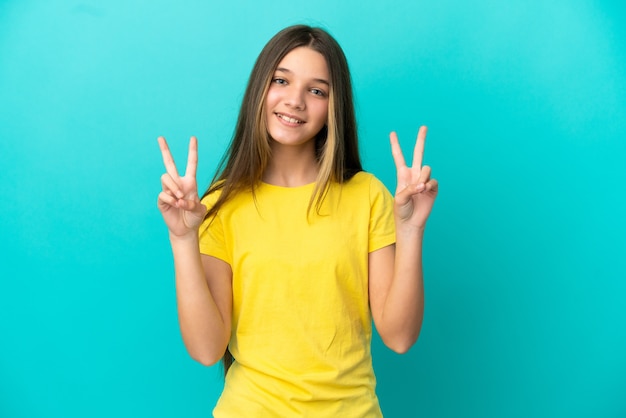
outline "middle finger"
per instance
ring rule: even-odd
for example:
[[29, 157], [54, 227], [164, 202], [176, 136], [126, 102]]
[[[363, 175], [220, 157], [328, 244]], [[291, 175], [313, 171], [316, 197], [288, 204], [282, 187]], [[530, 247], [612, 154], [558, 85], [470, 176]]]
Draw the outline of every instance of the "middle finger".
[[158, 137], [158, 142], [160, 147], [165, 168], [168, 174], [174, 179], [178, 179], [179, 177], [178, 171], [176, 167], [175, 163], [170, 151], [167, 142], [163, 136]]
[[421, 126], [419, 130], [414, 150], [412, 167], [414, 168], [421, 169], [423, 158], [425, 144], [425, 140], [427, 132], [427, 126]]

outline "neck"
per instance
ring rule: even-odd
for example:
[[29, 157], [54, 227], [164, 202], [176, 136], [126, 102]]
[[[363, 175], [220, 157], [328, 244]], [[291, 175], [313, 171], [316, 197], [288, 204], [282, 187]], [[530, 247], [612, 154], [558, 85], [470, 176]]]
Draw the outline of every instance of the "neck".
[[304, 147], [272, 146], [272, 156], [266, 169], [263, 175], [263, 181], [270, 184], [287, 187], [296, 187], [312, 183], [316, 180], [318, 172], [318, 163], [316, 162], [313, 140]]

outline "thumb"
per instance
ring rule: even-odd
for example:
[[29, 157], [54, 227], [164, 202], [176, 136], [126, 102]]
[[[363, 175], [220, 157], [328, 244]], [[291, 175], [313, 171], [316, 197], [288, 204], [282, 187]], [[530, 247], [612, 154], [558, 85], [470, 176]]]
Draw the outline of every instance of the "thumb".
[[179, 208], [192, 213], [195, 215], [203, 216], [206, 212], [206, 206], [202, 204], [199, 200], [193, 199], [179, 199], [177, 202], [178, 209]]
[[402, 206], [408, 203], [414, 195], [418, 194], [424, 191], [425, 187], [424, 183], [419, 183], [415, 184], [411, 184], [407, 185], [402, 189], [396, 193], [395, 200], [398, 205]]
[[196, 199], [179, 199], [176, 203], [176, 207], [187, 212], [194, 217], [203, 218], [207, 210], [206, 206]]

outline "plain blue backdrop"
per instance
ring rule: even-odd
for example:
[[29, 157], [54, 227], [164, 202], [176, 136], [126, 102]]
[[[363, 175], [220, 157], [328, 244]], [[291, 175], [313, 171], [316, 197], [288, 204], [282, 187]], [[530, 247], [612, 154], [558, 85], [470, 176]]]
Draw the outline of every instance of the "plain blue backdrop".
[[343, 46], [352, 68], [365, 166], [394, 190], [395, 175], [387, 134], [396, 129], [408, 154], [420, 124], [430, 126], [425, 162], [431, 166], [442, 187], [425, 236], [426, 312], [421, 338], [406, 356], [395, 355], [375, 339], [373, 349], [381, 405], [387, 417], [626, 417], [626, 234], [624, 186], [626, 179], [626, 9], [622, 1], [563, 0], [551, 1], [330, 1], [300, 2], [136, 1], [0, 1], [0, 417], [207, 417], [221, 391], [221, 368], [206, 368], [190, 360], [183, 347], [177, 324], [172, 263], [166, 229], [155, 206], [162, 166], [156, 136], [167, 136], [179, 165], [184, 163], [189, 135], [198, 135], [200, 151], [199, 184], [206, 187], [230, 138], [247, 78], [257, 54], [275, 32], [296, 22], [326, 27]]

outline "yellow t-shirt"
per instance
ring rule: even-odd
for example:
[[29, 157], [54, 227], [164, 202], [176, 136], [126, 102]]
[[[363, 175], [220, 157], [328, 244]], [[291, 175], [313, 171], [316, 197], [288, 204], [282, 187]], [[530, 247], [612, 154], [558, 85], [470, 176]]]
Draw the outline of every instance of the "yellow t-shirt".
[[[395, 242], [393, 198], [381, 182], [370, 174], [361, 172], [342, 185], [333, 183], [318, 214], [313, 207], [307, 219], [307, 209], [314, 184], [291, 188], [262, 184], [256, 189], [254, 199], [251, 193], [237, 193], [222, 207], [209, 227], [201, 226], [200, 251], [223, 260], [231, 266], [233, 273], [233, 297], [232, 332], [229, 347], [235, 360], [226, 377], [224, 390], [214, 410], [214, 417], [380, 417], [381, 413], [376, 394], [370, 347], [372, 332], [372, 324], [368, 295], [368, 253]], [[210, 207], [217, 197], [215, 193], [202, 200]]]

